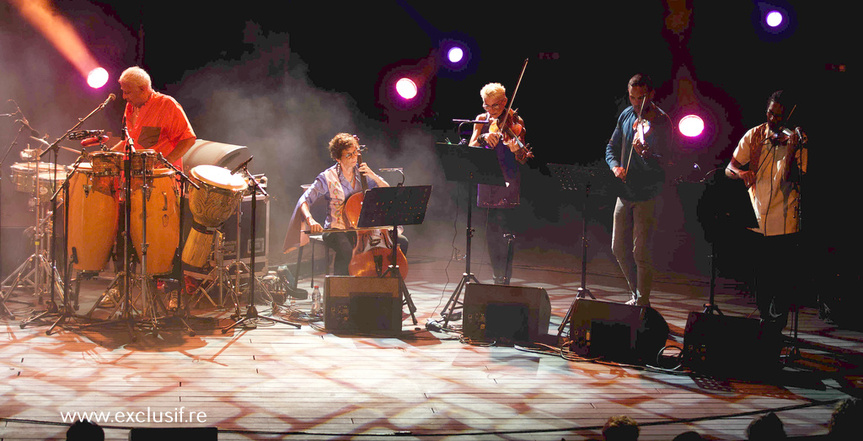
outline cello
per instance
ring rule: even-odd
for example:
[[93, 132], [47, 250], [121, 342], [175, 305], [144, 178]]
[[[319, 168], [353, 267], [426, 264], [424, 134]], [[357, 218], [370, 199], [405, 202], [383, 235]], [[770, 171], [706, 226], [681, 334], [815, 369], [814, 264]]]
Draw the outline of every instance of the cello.
[[[361, 191], [349, 197], [345, 204], [345, 215], [348, 227], [357, 231], [357, 240], [349, 266], [349, 275], [360, 277], [378, 277], [384, 274], [392, 262], [393, 248], [395, 246], [395, 262], [398, 266], [400, 275], [403, 280], [406, 276], [408, 269], [407, 260], [402, 250], [394, 241], [387, 228], [373, 229], [361, 229], [357, 227], [365, 194], [368, 189], [368, 182], [366, 176], [360, 173]], [[362, 156], [358, 152], [357, 164], [363, 164]]]

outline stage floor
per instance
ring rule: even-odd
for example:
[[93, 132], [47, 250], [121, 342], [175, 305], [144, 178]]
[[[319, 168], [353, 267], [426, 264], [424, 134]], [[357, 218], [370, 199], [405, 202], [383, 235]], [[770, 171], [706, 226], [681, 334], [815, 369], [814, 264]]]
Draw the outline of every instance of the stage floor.
[[[43, 309], [30, 289], [17, 289], [4, 303], [17, 317], [0, 319], [4, 330], [0, 353], [3, 369], [0, 387], [0, 439], [62, 439], [74, 413], [100, 418], [108, 439], [128, 439], [130, 427], [218, 427], [220, 439], [341, 439], [354, 437], [396, 439], [478, 439], [567, 440], [601, 438], [600, 428], [609, 416], [627, 414], [641, 424], [641, 440], [667, 440], [684, 431], [696, 430], [708, 439], [743, 439], [746, 426], [757, 415], [774, 410], [792, 437], [824, 434], [834, 403], [860, 391], [862, 332], [839, 329], [819, 318], [814, 308], [803, 308], [800, 314], [800, 357], [790, 361], [778, 374], [758, 380], [728, 378], [681, 370], [578, 359], [552, 345], [505, 345], [464, 341], [459, 333], [428, 331], [426, 322], [437, 319], [465, 270], [464, 262], [413, 252], [406, 283], [417, 309], [417, 326], [405, 313], [402, 331], [394, 335], [347, 335], [328, 332], [321, 322], [306, 321], [310, 300], [289, 302], [274, 313], [268, 305], [259, 305], [258, 313], [301, 323], [301, 328], [261, 319], [253, 330], [240, 327], [222, 332], [233, 320], [234, 307], [214, 307], [205, 300], [193, 308], [187, 320], [195, 335], [171, 323], [159, 323], [157, 335], [144, 315], [135, 315], [131, 322], [116, 320], [105, 323], [74, 317], [62, 323], [46, 336], [55, 316], [20, 327], [21, 320]], [[552, 305], [549, 331], [554, 337], [581, 284], [580, 263], [571, 257], [537, 249], [519, 250], [512, 284], [546, 288]], [[657, 277], [651, 304], [669, 323], [672, 346], [682, 347], [688, 313], [702, 311], [709, 294], [708, 278], [663, 273]], [[589, 266], [587, 286], [596, 298], [618, 302], [627, 300], [619, 272], [607, 259], [593, 258]], [[757, 316], [752, 299], [727, 280], [717, 280], [716, 303], [725, 315]], [[111, 281], [113, 273], [82, 282], [80, 316], [86, 312]], [[490, 282], [490, 272], [480, 256], [471, 269], [482, 282]], [[110, 310], [99, 308], [94, 318]], [[753, 363], [741, 357], [735, 364]]]

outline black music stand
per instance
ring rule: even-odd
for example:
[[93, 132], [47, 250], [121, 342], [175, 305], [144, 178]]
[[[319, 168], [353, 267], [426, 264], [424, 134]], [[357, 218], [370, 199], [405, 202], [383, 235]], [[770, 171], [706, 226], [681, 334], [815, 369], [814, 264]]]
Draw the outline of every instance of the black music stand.
[[386, 271], [382, 272], [381, 277], [397, 277], [399, 281], [399, 290], [402, 297], [403, 305], [407, 305], [413, 324], [418, 324], [415, 314], [416, 308], [401, 275], [397, 261], [398, 227], [406, 225], [417, 225], [423, 223], [432, 187], [428, 186], [412, 186], [378, 187], [370, 189], [365, 193], [361, 210], [357, 224], [357, 228], [384, 227], [391, 227], [391, 241], [393, 245], [390, 263]]
[[705, 240], [710, 244], [710, 253], [709, 258], [711, 269], [709, 285], [709, 300], [704, 306], [703, 313], [724, 315], [715, 302], [715, 291], [717, 268], [716, 262], [717, 254], [716, 245], [718, 241], [726, 238], [732, 232], [737, 232], [747, 228], [757, 228], [758, 224], [756, 216], [748, 195], [745, 185], [742, 180], [734, 180], [726, 177], [722, 169], [714, 169], [705, 176], [700, 182], [704, 185], [702, 193], [698, 200], [697, 212], [699, 220], [704, 231]]
[[480, 283], [470, 270], [471, 256], [471, 241], [474, 231], [472, 227], [472, 204], [476, 204], [474, 200], [474, 184], [483, 184], [499, 186], [505, 186], [506, 182], [494, 150], [485, 148], [443, 143], [436, 143], [436, 152], [443, 168], [445, 177], [449, 181], [463, 182], [467, 183], [468, 191], [466, 238], [465, 270], [460, 281], [440, 314], [444, 317], [443, 328], [446, 329], [450, 320], [457, 320], [461, 315], [454, 315], [462, 291], [468, 282]]
[[568, 191], [584, 191], [584, 197], [582, 204], [582, 216], [583, 220], [582, 237], [581, 287], [577, 289], [577, 294], [561, 323], [558, 329], [558, 337], [560, 338], [569, 322], [578, 300], [587, 297], [595, 299], [586, 285], [587, 273], [587, 257], [588, 243], [587, 239], [588, 203], [593, 184], [603, 184], [598, 194], [609, 194], [608, 188], [614, 185], [611, 173], [607, 168], [559, 164], [547, 164], [550, 170], [562, 189]]

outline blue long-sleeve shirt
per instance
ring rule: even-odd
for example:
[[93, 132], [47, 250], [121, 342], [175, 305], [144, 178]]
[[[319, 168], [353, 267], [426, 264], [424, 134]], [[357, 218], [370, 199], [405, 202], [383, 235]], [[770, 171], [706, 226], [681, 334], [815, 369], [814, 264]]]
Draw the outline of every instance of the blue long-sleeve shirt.
[[[632, 201], [640, 201], [652, 199], [660, 193], [665, 179], [665, 173], [659, 158], [655, 157], [643, 158], [637, 154], [631, 146], [636, 133], [633, 127], [637, 117], [633, 107], [629, 105], [620, 115], [612, 135], [606, 147], [606, 161], [610, 168], [619, 167], [626, 168], [629, 162], [629, 167], [620, 197]], [[667, 156], [669, 152], [669, 143], [671, 139], [669, 119], [660, 115], [651, 121], [650, 129], [645, 135], [646, 142], [652, 151], [662, 157]], [[628, 159], [631, 153], [632, 159]]]

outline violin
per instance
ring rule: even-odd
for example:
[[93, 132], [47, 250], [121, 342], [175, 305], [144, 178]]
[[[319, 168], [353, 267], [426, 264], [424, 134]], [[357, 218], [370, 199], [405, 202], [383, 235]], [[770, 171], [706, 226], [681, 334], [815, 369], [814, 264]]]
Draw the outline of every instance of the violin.
[[503, 141], [514, 153], [518, 162], [524, 164], [529, 159], [534, 157], [533, 153], [529, 145], [524, 143], [526, 130], [524, 127], [524, 122], [518, 114], [518, 110], [513, 110], [509, 107], [502, 118], [492, 119], [489, 129], [489, 133], [499, 133]]
[[[382, 276], [392, 262], [393, 251], [395, 247], [395, 263], [403, 280], [406, 276], [408, 269], [407, 260], [402, 250], [395, 241], [395, 231], [383, 229], [357, 229], [357, 240], [348, 269], [351, 276], [364, 277], [377, 277]], [[349, 197], [345, 204], [345, 215], [348, 227], [356, 230], [365, 194], [368, 189], [368, 182], [365, 175], [360, 174], [360, 180], [362, 187], [361, 191]], [[362, 164], [363, 160], [361, 155], [358, 151], [357, 164]]]
[[796, 140], [799, 146], [808, 143], [808, 138], [801, 128], [797, 127], [794, 131], [790, 129], [783, 127], [776, 133], [771, 136], [770, 141], [774, 146], [779, 145], [786, 145], [794, 139], [794, 135], [797, 135]]

